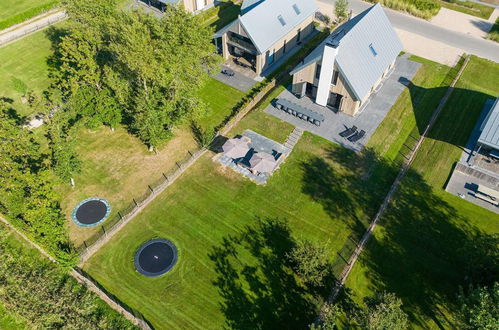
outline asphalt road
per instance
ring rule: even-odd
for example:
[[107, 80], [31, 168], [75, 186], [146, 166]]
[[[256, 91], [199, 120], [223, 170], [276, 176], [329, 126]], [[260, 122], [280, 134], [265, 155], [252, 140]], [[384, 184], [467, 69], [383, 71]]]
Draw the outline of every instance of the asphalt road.
[[[444, 43], [451, 46], [461, 49], [468, 54], [473, 54], [483, 58], [489, 59], [499, 63], [499, 43], [488, 40], [475, 37], [443, 28], [432, 24], [428, 21], [411, 16], [386, 8], [385, 9], [386, 14], [394, 27], [402, 30], [421, 35], [427, 38]], [[349, 6], [355, 15], [371, 6], [372, 4], [358, 0], [349, 0]], [[334, 0], [317, 0], [329, 4], [334, 3]]]

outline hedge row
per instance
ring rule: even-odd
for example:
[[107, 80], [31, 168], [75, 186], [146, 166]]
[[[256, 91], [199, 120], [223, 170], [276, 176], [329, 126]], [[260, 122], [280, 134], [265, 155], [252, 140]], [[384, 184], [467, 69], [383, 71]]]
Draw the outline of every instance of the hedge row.
[[43, 13], [53, 8], [59, 4], [59, 0], [54, 0], [49, 3], [32, 8], [18, 14], [10, 17], [4, 20], [0, 21], [0, 30], [2, 30], [12, 26], [23, 22], [27, 20]]

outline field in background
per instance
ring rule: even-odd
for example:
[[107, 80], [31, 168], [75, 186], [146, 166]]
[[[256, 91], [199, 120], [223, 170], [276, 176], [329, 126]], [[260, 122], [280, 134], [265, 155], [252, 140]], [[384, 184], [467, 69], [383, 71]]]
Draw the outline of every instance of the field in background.
[[434, 327], [453, 328], [457, 327], [452, 314], [460, 285], [466, 286], [465, 276], [473, 266], [490, 263], [490, 256], [498, 248], [487, 244], [489, 236], [499, 232], [498, 215], [445, 192], [444, 186], [481, 111], [486, 99], [496, 97], [499, 93], [499, 87], [495, 82], [499, 74], [499, 64], [473, 57], [458, 83], [450, 99], [420, 150], [409, 172], [363, 254], [347, 282], [347, 297], [361, 304], [363, 297], [373, 295], [374, 291], [387, 290], [393, 292], [403, 300], [405, 310], [409, 313], [412, 324], [417, 327]]
[[59, 0], [2, 0], [0, 3], [0, 31], [13, 25], [21, 23], [33, 17], [41, 14], [53, 8], [59, 4]]

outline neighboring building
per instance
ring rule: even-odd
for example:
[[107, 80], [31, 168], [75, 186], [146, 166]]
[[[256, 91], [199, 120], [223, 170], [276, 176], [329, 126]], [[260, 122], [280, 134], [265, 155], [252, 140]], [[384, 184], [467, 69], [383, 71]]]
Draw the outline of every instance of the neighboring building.
[[214, 0], [140, 0], [150, 6], [154, 7], [162, 11], [164, 11], [166, 5], [182, 3], [187, 12], [197, 12], [213, 6], [214, 4]]
[[380, 4], [376, 4], [343, 24], [339, 27], [298, 66], [291, 73], [293, 77], [292, 92], [300, 97], [307, 96], [315, 100], [317, 104], [338, 110], [350, 115], [355, 115], [361, 107], [394, 66], [397, 57], [402, 49], [402, 44], [391, 25]]
[[215, 39], [221, 48], [224, 59], [239, 58], [250, 67], [259, 75], [293, 48], [299, 46], [303, 40], [314, 31], [313, 20], [317, 7], [314, 0], [245, 0], [242, 5], [240, 17], [216, 33]]
[[499, 158], [499, 98], [497, 98], [487, 116], [483, 122], [480, 128], [480, 135], [477, 144], [480, 150], [488, 151], [490, 155], [496, 158]]

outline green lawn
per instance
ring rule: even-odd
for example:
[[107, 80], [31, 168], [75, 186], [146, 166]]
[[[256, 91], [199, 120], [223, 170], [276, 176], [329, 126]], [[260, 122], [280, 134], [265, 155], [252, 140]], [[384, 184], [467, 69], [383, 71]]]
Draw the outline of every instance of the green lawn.
[[47, 37], [45, 31], [40, 31], [15, 42], [9, 44], [0, 48], [0, 77], [0, 97], [4, 97], [11, 98], [14, 102], [14, 107], [19, 111], [21, 115], [28, 115], [31, 111], [27, 104], [23, 104], [21, 99], [22, 93], [16, 89], [13, 80], [14, 78], [22, 81], [26, 85], [28, 90], [33, 90], [40, 93], [49, 85], [47, 58], [51, 55], [51, 43]]
[[368, 246], [347, 282], [348, 297], [357, 302], [379, 290], [390, 290], [400, 297], [414, 327], [423, 328], [459, 328], [452, 316], [459, 286], [466, 286], [470, 279], [477, 280], [485, 277], [486, 282], [491, 280], [490, 276], [497, 278], [497, 242], [491, 241], [491, 235], [499, 232], [499, 216], [493, 213], [445, 192], [443, 189], [455, 163], [459, 158], [465, 143], [487, 98], [495, 98], [499, 93], [499, 86], [495, 83], [499, 74], [499, 65], [485, 60], [473, 57], [440, 117], [419, 151], [410, 171], [401, 186]]
[[[260, 327], [303, 328], [315, 318], [318, 304], [310, 291], [298, 284], [286, 264], [284, 255], [294, 241], [304, 239], [325, 244], [333, 262], [337, 259], [335, 252], [341, 250], [351, 234], [357, 236], [365, 230], [365, 225], [376, 210], [389, 184], [384, 177], [371, 174], [372, 160], [363, 154], [358, 155], [346, 149], [306, 133], [295, 148], [292, 154], [271, 178], [266, 186], [258, 186], [212, 160], [214, 154], [210, 153], [202, 158], [85, 264], [84, 269], [110, 291], [131, 307], [139, 311], [157, 328], [188, 328], [219, 329], [225, 326], [239, 328], [254, 327], [257, 323]], [[132, 262], [135, 251], [143, 242], [154, 237], [164, 237], [173, 241], [179, 249], [179, 261], [171, 273], [156, 279], [146, 278], [136, 273]], [[263, 113], [264, 104], [241, 121], [231, 134], [238, 134], [248, 127], [281, 141], [293, 130], [291, 126]], [[258, 219], [276, 219], [286, 221], [290, 229], [271, 223], [259, 224]]]

